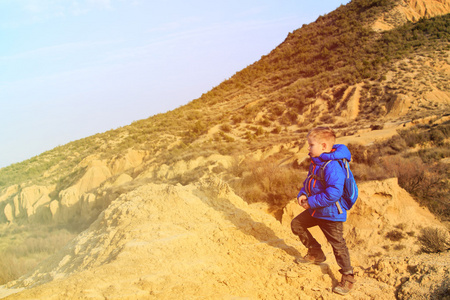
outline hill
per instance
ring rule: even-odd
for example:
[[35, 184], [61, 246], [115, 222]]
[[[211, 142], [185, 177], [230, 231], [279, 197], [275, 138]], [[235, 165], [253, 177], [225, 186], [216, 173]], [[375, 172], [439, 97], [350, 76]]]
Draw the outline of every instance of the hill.
[[293, 257], [305, 251], [286, 225], [299, 208], [292, 204], [305, 175], [303, 164], [308, 155], [303, 140], [308, 130], [320, 124], [333, 126], [339, 134], [338, 142], [349, 144], [354, 156], [352, 166], [362, 191], [359, 204], [351, 213], [346, 232], [361, 279], [353, 298], [407, 298], [429, 292], [437, 297], [448, 292], [449, 253], [415, 255], [420, 248], [417, 239], [425, 227], [444, 228], [443, 222], [450, 219], [448, 196], [448, 152], [450, 88], [449, 83], [450, 21], [448, 1], [420, 1], [356, 0], [289, 34], [284, 42], [267, 55], [185, 106], [126, 126], [64, 145], [29, 160], [0, 170], [0, 220], [5, 228], [0, 250], [12, 252], [24, 240], [14, 241], [18, 233], [32, 232], [31, 228], [51, 228], [53, 237], [64, 229], [64, 241], [78, 235], [61, 250], [40, 264], [36, 270], [2, 287], [1, 295], [24, 290], [11, 298], [142, 298], [224, 298], [243, 297], [264, 299], [331, 298], [330, 287], [336, 283], [337, 265], [332, 263], [304, 268], [293, 264]]

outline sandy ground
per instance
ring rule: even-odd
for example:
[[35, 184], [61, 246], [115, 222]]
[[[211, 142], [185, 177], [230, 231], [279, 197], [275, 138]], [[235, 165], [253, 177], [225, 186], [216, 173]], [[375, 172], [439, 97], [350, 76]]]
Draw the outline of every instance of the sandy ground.
[[[147, 184], [122, 196], [111, 204], [87, 230], [81, 234], [59, 253], [46, 261], [33, 273], [0, 288], [0, 296], [4, 297], [20, 288], [26, 289], [5, 299], [300, 299], [336, 299], [331, 290], [341, 278], [329, 245], [323, 244], [328, 258], [327, 262], [320, 265], [297, 265], [293, 258], [305, 254], [306, 250], [288, 228], [260, 209], [250, 206], [234, 194], [228, 186], [217, 178], [206, 178], [194, 185], [182, 186]], [[392, 276], [392, 270], [378, 266], [375, 259], [369, 259], [369, 254], [379, 250], [385, 238], [377, 232], [388, 230], [400, 222], [405, 222], [409, 230], [414, 230], [425, 223], [440, 226], [430, 213], [419, 207], [405, 192], [401, 190], [394, 179], [386, 182], [375, 182], [363, 187], [361, 199], [346, 227], [346, 235], [358, 275], [358, 282], [348, 299], [395, 299], [397, 279], [383, 280], [379, 278]], [[448, 276], [450, 263], [445, 265], [440, 278]], [[414, 239], [407, 239], [402, 242], [409, 247], [413, 247]], [[406, 269], [410, 265], [403, 259], [398, 265]], [[288, 218], [299, 207], [294, 207], [285, 213]], [[367, 219], [364, 226], [355, 226], [363, 218]], [[398, 220], [399, 213], [405, 217]], [[396, 256], [405, 254], [399, 251]]]

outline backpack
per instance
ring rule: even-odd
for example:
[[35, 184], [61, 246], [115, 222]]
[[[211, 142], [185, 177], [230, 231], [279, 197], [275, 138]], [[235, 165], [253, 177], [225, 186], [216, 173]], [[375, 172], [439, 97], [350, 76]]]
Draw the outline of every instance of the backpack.
[[[343, 201], [336, 203], [339, 213], [343, 213], [341, 206], [346, 210], [350, 210], [355, 203], [358, 197], [358, 188], [356, 182], [352, 173], [349, 165], [349, 161], [345, 159], [337, 160], [346, 173], [346, 177], [345, 179], [342, 199]], [[332, 161], [330, 160], [323, 163], [318, 172], [318, 179], [324, 182], [324, 171], [327, 164]]]

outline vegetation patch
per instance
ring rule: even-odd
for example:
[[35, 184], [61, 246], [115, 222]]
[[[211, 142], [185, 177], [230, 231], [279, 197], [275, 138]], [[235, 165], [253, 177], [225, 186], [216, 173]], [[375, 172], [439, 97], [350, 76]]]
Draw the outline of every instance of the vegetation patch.
[[[450, 146], [447, 141], [450, 135], [449, 122], [444, 123], [414, 126], [409, 129], [399, 131], [399, 134], [386, 141], [375, 144], [369, 147], [350, 144], [349, 148], [352, 154], [352, 170], [357, 181], [378, 180], [394, 177], [398, 177], [399, 185], [409, 192], [420, 204], [426, 206], [435, 214], [443, 220], [450, 220], [450, 200], [447, 196], [450, 192], [450, 183], [448, 179], [450, 172], [450, 165], [441, 160], [450, 157]], [[420, 145], [420, 150], [415, 149]]]
[[418, 236], [418, 240], [421, 245], [421, 252], [428, 253], [437, 253], [446, 251], [450, 249], [450, 239], [449, 232], [440, 228], [436, 228], [428, 227], [422, 229], [420, 235]]
[[34, 225], [3, 225], [0, 237], [0, 285], [16, 279], [35, 268], [37, 264], [63, 247], [65, 244], [76, 236], [77, 232], [71, 232], [66, 229], [49, 226], [33, 224]]

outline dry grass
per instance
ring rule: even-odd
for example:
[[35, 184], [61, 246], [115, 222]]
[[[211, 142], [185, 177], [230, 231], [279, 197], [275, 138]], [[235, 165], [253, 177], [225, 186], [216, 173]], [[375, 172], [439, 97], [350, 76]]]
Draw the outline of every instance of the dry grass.
[[60, 229], [52, 227], [48, 227], [43, 225], [24, 226], [10, 225], [8, 226], [4, 225], [2, 229], [2, 233], [0, 237], [0, 284], [14, 280], [32, 270], [42, 261], [60, 249], [76, 235], [70, 232], [65, 229]]
[[391, 230], [393, 231], [389, 231], [386, 235], [386, 239], [387, 237], [389, 240], [397, 242], [401, 240], [405, 237], [403, 233], [399, 230]]
[[234, 173], [240, 177], [230, 182], [231, 185], [238, 195], [246, 201], [250, 203], [259, 202], [263, 202], [267, 203], [273, 208], [282, 207], [296, 196], [301, 186], [304, 179], [302, 172], [292, 166], [281, 166], [274, 160], [269, 159], [262, 161], [247, 160], [234, 167]]
[[[450, 191], [450, 182], [448, 181], [449, 165], [440, 161], [450, 156], [450, 152], [447, 140], [450, 136], [450, 124], [448, 123], [420, 125], [407, 130], [400, 131], [400, 135], [397, 135], [386, 141], [375, 144], [369, 147], [358, 145], [348, 145], [352, 155], [352, 171], [357, 181], [378, 180], [394, 177], [398, 177], [399, 185], [409, 192], [420, 204], [426, 206], [435, 214], [443, 220], [450, 219], [450, 201], [447, 196]], [[421, 150], [416, 150], [419, 145]]]
[[422, 229], [421, 233], [418, 238], [421, 245], [421, 252], [428, 253], [437, 253], [446, 251], [450, 249], [450, 237], [448, 231], [444, 230], [445, 229], [427, 227], [427, 228]]

